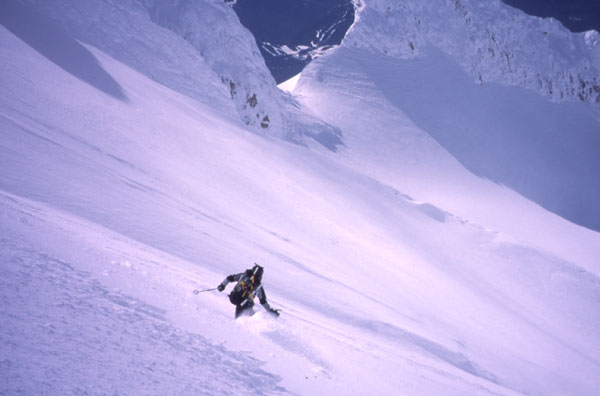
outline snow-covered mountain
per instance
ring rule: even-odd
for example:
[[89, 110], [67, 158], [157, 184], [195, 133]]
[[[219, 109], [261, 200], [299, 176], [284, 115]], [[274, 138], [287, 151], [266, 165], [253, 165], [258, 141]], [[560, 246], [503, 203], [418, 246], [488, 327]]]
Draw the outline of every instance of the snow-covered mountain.
[[[62, 55], [60, 46], [67, 34], [93, 46], [158, 82], [230, 115], [236, 114], [239, 119], [258, 133], [280, 137], [300, 143], [306, 138], [324, 136], [335, 142], [338, 132], [333, 128], [296, 112], [293, 103], [282, 96], [264, 62], [251, 34], [243, 27], [230, 7], [218, 0], [195, 1], [185, 0], [159, 1], [102, 1], [84, 2], [67, 0], [56, 3], [34, 0], [25, 0], [25, 8], [6, 4], [17, 16], [5, 14], [7, 22], [17, 34], [31, 36], [36, 43], [44, 32], [40, 29], [30, 31], [29, 27], [41, 22], [59, 36], [51, 49], [57, 59]], [[62, 66], [72, 54], [67, 54]], [[107, 18], [101, 17], [106, 13], [111, 15]]]
[[389, 55], [405, 58], [419, 57], [430, 44], [439, 47], [460, 63], [462, 68], [481, 84], [490, 83], [525, 87], [539, 91], [556, 101], [570, 100], [591, 103], [600, 103], [600, 85], [598, 65], [600, 61], [600, 48], [598, 44], [598, 31], [575, 34], [570, 32], [556, 20], [531, 17], [516, 9], [508, 7], [499, 0], [482, 2], [473, 0], [438, 0], [430, 2], [408, 1], [398, 3], [383, 1], [370, 1], [360, 15], [361, 23], [357, 25], [348, 39], [357, 47], [375, 49]]
[[[359, 15], [361, 22], [350, 32], [342, 49], [322, 62], [326, 67], [311, 67], [304, 73], [308, 84], [319, 87], [321, 81], [331, 77], [334, 85], [344, 85], [348, 75], [365, 80], [394, 107], [423, 129], [473, 173], [514, 189], [550, 210], [587, 227], [600, 229], [600, 216], [596, 203], [600, 198], [600, 183], [596, 182], [600, 169], [598, 150], [600, 146], [596, 81], [600, 62], [597, 57], [600, 48], [585, 40], [599, 33], [573, 34], [558, 23], [530, 17], [498, 1], [487, 2], [484, 8], [479, 1], [440, 1], [432, 3], [406, 1], [396, 7], [383, 1], [371, 1]], [[325, 98], [312, 107], [335, 125], [329, 105], [341, 100], [331, 93], [353, 89], [326, 88]], [[371, 126], [374, 120], [368, 107], [363, 109]], [[315, 104], [318, 96], [312, 90], [308, 95]], [[550, 25], [554, 26], [549, 38], [543, 39]], [[345, 107], [336, 106], [337, 112], [343, 112]]]
[[[360, 2], [358, 20], [341, 46], [308, 65], [292, 95], [278, 90], [250, 33], [243, 28], [231, 7], [220, 1], [9, 0], [0, 3], [0, 395], [110, 394], [361, 395], [595, 395], [600, 387], [600, 280], [597, 200], [600, 117], [593, 96], [570, 95], [568, 73], [579, 73], [588, 84], [598, 66], [593, 34], [572, 34], [557, 26], [545, 36], [546, 23], [494, 1], [403, 2], [403, 10], [379, 0]], [[256, 262], [265, 266], [264, 286], [272, 306], [284, 310], [276, 319], [257, 307], [255, 316], [233, 320], [234, 306], [218, 291], [192, 292], [216, 287], [226, 275], [241, 271]], [[533, 71], [565, 93], [562, 98], [528, 81]], [[478, 48], [510, 51], [510, 70], [500, 56], [478, 55]]]
[[306, 65], [333, 47], [340, 44], [347, 31], [354, 21], [354, 5], [352, 0], [330, 0], [325, 2], [310, 0], [299, 1], [293, 0], [239, 0], [234, 3], [233, 7], [242, 22], [253, 34], [269, 69], [278, 83], [285, 81], [301, 72]]

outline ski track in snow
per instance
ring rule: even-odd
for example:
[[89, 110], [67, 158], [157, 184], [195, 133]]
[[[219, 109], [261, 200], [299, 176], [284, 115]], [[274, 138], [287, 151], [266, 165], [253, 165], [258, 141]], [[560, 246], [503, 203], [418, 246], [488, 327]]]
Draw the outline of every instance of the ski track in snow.
[[[0, 383], [0, 394], [56, 395], [103, 394], [197, 394], [206, 395], [279, 394], [288, 393], [278, 385], [280, 378], [261, 369], [262, 363], [247, 353], [231, 351], [221, 345], [215, 345], [199, 334], [182, 330], [165, 317], [166, 311], [104, 284], [89, 272], [80, 269], [91, 265], [65, 261], [43, 252], [36, 246], [30, 244], [25, 235], [12, 235], [3, 227], [0, 242], [0, 294], [2, 331], [0, 331], [0, 369], [2, 376]], [[37, 220], [21, 213], [17, 221], [26, 225]], [[5, 221], [14, 214], [3, 205], [1, 212]], [[127, 261], [125, 267], [132, 267]]]
[[[184, 332], [163, 318], [164, 311], [117, 292], [111, 292], [82, 272], [65, 263], [26, 248], [12, 246], [6, 241], [2, 241], [2, 303], [4, 307], [1, 318], [3, 324], [1, 353], [3, 357], [1, 370], [4, 380], [0, 388], [2, 394], [190, 394], [274, 394], [283, 389], [276, 385], [279, 379], [257, 367], [259, 362], [246, 354], [233, 352], [209, 343], [201, 335]], [[132, 391], [126, 391], [130, 383], [137, 384]], [[28, 340], [26, 345], [20, 342], [24, 337]], [[86, 384], [93, 384], [93, 388], [86, 388]]]
[[[146, 294], [145, 298], [168, 302], [168, 310], [181, 310], [194, 322], [217, 319], [211, 313], [206, 317], [191, 306], [186, 311], [179, 296], [176, 302], [148, 296], [147, 292], [164, 294], [164, 276], [168, 274], [169, 284], [184, 282], [191, 288], [189, 273], [157, 263], [161, 258], [135, 251], [136, 243], [85, 221], [4, 192], [2, 196], [2, 277], [3, 327], [1, 331], [6, 379], [2, 389], [8, 394], [126, 394], [133, 384], [131, 394], [270, 394], [293, 394], [277, 384], [282, 378], [259, 369], [264, 363], [251, 356], [250, 351], [233, 352], [192, 332], [181, 330], [187, 326], [197, 330], [198, 326], [173, 322], [166, 308], [160, 308], [130, 294]], [[254, 337], [263, 337], [288, 352], [312, 363], [310, 370], [301, 376], [302, 380], [333, 379], [327, 371], [332, 369], [303, 333], [312, 333], [329, 344], [355, 345], [359, 354], [375, 349], [385, 350], [385, 345], [372, 344], [368, 349], [358, 346], [364, 344], [359, 335], [366, 329], [376, 337], [389, 333], [392, 339], [404, 338], [405, 334], [384, 331], [375, 323], [354, 321], [356, 328], [348, 333], [341, 332], [335, 325], [323, 326], [323, 318], [302, 319], [307, 313], [293, 314], [293, 308], [286, 309], [283, 326], [267, 320], [261, 314], [238, 320], [236, 326], [245, 341], [255, 343]], [[426, 363], [423, 368], [447, 381], [448, 373]], [[295, 321], [295, 330], [288, 329], [287, 314]], [[423, 348], [443, 357], [430, 343]], [[60, 253], [80, 259], [57, 258]], [[70, 246], [68, 252], [56, 247], [62, 245]], [[111, 260], [110, 256], [123, 257], [119, 261]], [[95, 241], [91, 247], [85, 242]]]

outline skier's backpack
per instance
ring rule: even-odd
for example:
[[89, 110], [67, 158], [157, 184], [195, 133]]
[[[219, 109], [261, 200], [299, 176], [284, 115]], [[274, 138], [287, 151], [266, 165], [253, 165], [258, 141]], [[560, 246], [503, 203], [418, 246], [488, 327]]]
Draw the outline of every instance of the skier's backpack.
[[238, 282], [232, 291], [229, 295], [230, 302], [235, 305], [240, 305], [246, 300], [252, 300], [254, 296], [255, 283], [255, 278], [253, 274], [245, 274]]

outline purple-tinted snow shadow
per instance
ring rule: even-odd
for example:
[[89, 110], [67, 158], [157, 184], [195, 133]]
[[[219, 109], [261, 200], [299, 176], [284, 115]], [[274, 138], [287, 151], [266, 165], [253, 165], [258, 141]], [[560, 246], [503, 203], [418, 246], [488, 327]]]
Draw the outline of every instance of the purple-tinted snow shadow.
[[402, 60], [389, 57], [371, 57], [362, 66], [386, 97], [419, 127], [428, 133], [464, 166], [476, 175], [506, 186], [553, 212], [575, 223], [600, 231], [600, 181], [600, 122], [587, 105], [579, 103], [553, 103], [533, 90], [490, 83], [479, 85], [455, 61], [437, 49], [429, 48], [425, 56], [411, 60]]
[[70, 74], [111, 96], [122, 101], [128, 100], [122, 88], [101, 66], [93, 54], [77, 41], [68, 35], [60, 26], [25, 6], [10, 0], [0, 1], [0, 24], [49, 60]]

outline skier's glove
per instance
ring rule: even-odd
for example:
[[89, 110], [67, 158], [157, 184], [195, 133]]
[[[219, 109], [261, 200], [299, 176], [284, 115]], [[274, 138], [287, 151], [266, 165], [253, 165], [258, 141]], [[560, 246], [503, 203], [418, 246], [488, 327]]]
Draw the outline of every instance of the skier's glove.
[[221, 284], [219, 284], [217, 288], [219, 292], [222, 292], [225, 288], [225, 286]]

